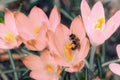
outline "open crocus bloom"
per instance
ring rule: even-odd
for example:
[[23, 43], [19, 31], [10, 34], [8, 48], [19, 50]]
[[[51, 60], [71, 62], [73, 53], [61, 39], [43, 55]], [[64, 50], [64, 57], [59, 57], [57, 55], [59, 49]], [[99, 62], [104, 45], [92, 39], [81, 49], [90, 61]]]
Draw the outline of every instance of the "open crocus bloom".
[[99, 1], [93, 6], [92, 11], [90, 8], [86, 1], [87, 0], [82, 0], [81, 6], [81, 10], [82, 16], [84, 22], [85, 28], [87, 32], [87, 36], [88, 35], [91, 42], [91, 44], [96, 46], [101, 44], [105, 42], [104, 41], [108, 39], [116, 30], [119, 26], [120, 24], [120, 11], [116, 12], [116, 14], [109, 19], [106, 23], [105, 25], [105, 21], [104, 10], [102, 3]]
[[[120, 76], [120, 64], [115, 63], [111, 63], [109, 66], [110, 70], [114, 73]], [[116, 49], [117, 49], [117, 53], [120, 60], [120, 45], [118, 45]]]
[[44, 50], [46, 51], [43, 51], [40, 57], [35, 55], [29, 55], [22, 58], [22, 60], [26, 67], [31, 70], [30, 77], [31, 77], [36, 80], [59, 80], [59, 75], [61, 71], [62, 67], [58, 66], [55, 62], [54, 58], [51, 56], [49, 51], [48, 50]]
[[16, 27], [15, 21], [14, 18], [13, 13], [7, 9], [6, 8], [5, 15], [4, 19], [5, 18], [4, 24], [0, 23], [0, 48], [5, 49], [9, 49], [17, 47], [21, 44], [21, 40], [17, 30]]
[[[28, 17], [22, 13], [20, 12], [14, 12], [14, 16], [16, 21], [17, 27], [19, 31], [20, 35], [22, 38], [27, 48], [31, 50], [42, 50], [46, 47], [47, 43], [46, 33], [47, 29], [49, 29], [53, 31], [54, 31], [56, 27], [60, 22], [60, 16], [56, 6], [52, 9], [49, 20], [48, 19], [48, 18], [44, 12], [43, 13], [42, 9], [39, 8], [35, 6], [36, 7], [33, 7], [29, 15], [29, 17]], [[56, 18], [53, 17], [56, 16]]]
[[61, 24], [57, 27], [55, 33], [52, 33], [48, 32], [49, 34], [49, 40], [50, 44], [49, 42], [50, 51], [53, 52], [51, 51], [56, 52], [52, 54], [54, 57], [57, 63], [62, 66], [66, 66], [66, 69], [65, 70], [69, 72], [75, 72], [83, 68], [84, 64], [83, 59], [87, 56], [89, 49], [89, 42], [87, 38], [86, 37], [85, 30], [83, 26], [84, 26], [82, 20], [80, 16], [77, 16], [73, 21], [70, 27], [70, 29], [69, 29], [65, 26]]

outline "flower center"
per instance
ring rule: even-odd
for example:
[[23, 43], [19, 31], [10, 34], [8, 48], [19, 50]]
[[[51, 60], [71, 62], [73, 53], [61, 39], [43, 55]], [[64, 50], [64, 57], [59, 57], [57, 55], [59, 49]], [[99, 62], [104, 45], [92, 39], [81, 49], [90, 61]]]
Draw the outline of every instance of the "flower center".
[[94, 28], [99, 30], [103, 30], [103, 24], [105, 24], [105, 18], [101, 18], [99, 19], [98, 19], [97, 23]]
[[45, 66], [48, 71], [52, 73], [54, 70], [50, 64], [48, 64]]
[[79, 41], [80, 41], [78, 37], [75, 36], [75, 34], [72, 34], [68, 37], [70, 38], [70, 42], [69, 42], [65, 45], [64, 50], [66, 56], [69, 62], [72, 60], [72, 51], [80, 48], [80, 44]]
[[15, 39], [12, 33], [8, 31], [4, 37], [4, 40], [7, 41], [11, 41], [11, 42], [15, 41]]
[[36, 27], [34, 30], [35, 34], [38, 35], [40, 31], [40, 27]]
[[64, 48], [64, 51], [67, 58], [69, 62], [72, 60], [72, 55], [71, 48], [73, 47], [71, 43], [67, 43]]

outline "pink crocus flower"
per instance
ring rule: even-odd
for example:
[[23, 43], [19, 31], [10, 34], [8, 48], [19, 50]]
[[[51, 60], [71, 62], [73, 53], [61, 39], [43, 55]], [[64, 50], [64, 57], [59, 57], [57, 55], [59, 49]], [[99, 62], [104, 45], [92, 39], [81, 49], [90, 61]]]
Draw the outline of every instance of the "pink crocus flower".
[[49, 29], [53, 31], [55, 31], [56, 26], [60, 23], [60, 15], [58, 11], [56, 5], [52, 10], [48, 21], [48, 18], [44, 12], [43, 11], [43, 10], [35, 6], [35, 7], [32, 8], [28, 17], [22, 13], [20, 12], [15, 12], [14, 14], [18, 30], [19, 30], [20, 35], [22, 38], [26, 47], [31, 50], [43, 50], [47, 45], [47, 40], [46, 35], [47, 29]]
[[[115, 63], [111, 63], [109, 66], [110, 70], [114, 73], [120, 76], [120, 64]], [[120, 45], [117, 45], [116, 50], [117, 48], [117, 54], [120, 60]]]
[[6, 9], [5, 13], [4, 22], [5, 23], [0, 23], [0, 48], [3, 49], [10, 49], [18, 47], [21, 43], [21, 39], [19, 35], [16, 27], [15, 20], [13, 14], [10, 10]]
[[51, 54], [54, 56], [55, 60], [59, 65], [67, 67], [66, 68], [65, 70], [69, 72], [75, 72], [82, 69], [84, 66], [84, 61], [83, 61], [86, 56], [87, 56], [89, 49], [89, 42], [87, 38], [86, 39], [86, 35], [85, 30], [83, 26], [84, 26], [82, 20], [80, 16], [77, 16], [72, 22], [71, 27], [70, 25], [70, 29], [68, 29], [65, 25], [61, 24], [57, 27], [55, 33], [53, 33], [49, 31], [48, 30], [49, 38], [49, 46], [51, 53], [54, 52], [56, 53]]
[[55, 62], [54, 58], [50, 55], [51, 53], [47, 50], [46, 50], [42, 52], [41, 56], [33, 55], [29, 55], [22, 58], [22, 60], [26, 67], [31, 70], [30, 77], [36, 80], [59, 80], [59, 75], [61, 71], [62, 67], [57, 65]]
[[87, 2], [85, 1], [87, 0], [82, 0], [81, 5], [81, 10], [82, 16], [84, 23], [87, 34], [89, 37], [91, 44], [96, 46], [101, 44], [105, 42], [104, 41], [108, 39], [116, 30], [119, 26], [120, 24], [120, 10], [117, 12], [105, 23], [105, 19], [104, 10], [102, 3], [99, 1], [93, 6], [92, 11], [90, 8]]

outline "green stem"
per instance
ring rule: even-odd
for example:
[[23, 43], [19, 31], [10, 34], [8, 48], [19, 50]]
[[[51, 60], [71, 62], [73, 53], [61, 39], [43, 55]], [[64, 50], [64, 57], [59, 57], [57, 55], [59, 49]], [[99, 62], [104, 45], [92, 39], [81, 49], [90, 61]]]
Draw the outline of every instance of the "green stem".
[[21, 75], [24, 76], [31, 70], [28, 69]]
[[25, 69], [17, 69], [15, 70], [11, 70], [1, 71], [0, 74], [3, 74], [12, 73], [16, 71], [17, 72], [21, 72], [27, 70]]
[[111, 63], [120, 62], [120, 59], [116, 59], [118, 60], [114, 60], [106, 62], [102, 64], [102, 67], [104, 67], [110, 64]]
[[28, 54], [28, 55], [33, 54], [31, 52], [24, 49], [21, 49], [22, 52]]
[[90, 68], [92, 72], [94, 69], [94, 57], [96, 49], [96, 46], [92, 45], [90, 53]]
[[85, 63], [87, 68], [89, 69], [89, 65], [87, 60], [85, 58], [84, 61]]
[[101, 62], [104, 63], [105, 59], [105, 42], [102, 46], [102, 57]]
[[22, 5], [22, 2], [19, 6], [17, 11], [21, 11], [23, 3]]
[[85, 73], [85, 80], [88, 80], [88, 72], [86, 68]]
[[73, 19], [74, 18], [70, 16], [64, 9], [60, 9], [61, 12], [64, 16], [65, 14], [65, 18], [66, 17], [72, 21]]
[[18, 80], [18, 75], [17, 74], [15, 65], [12, 54], [11, 53], [9, 49], [7, 52], [9, 56], [10, 62], [14, 71], [14, 76], [15, 80]]

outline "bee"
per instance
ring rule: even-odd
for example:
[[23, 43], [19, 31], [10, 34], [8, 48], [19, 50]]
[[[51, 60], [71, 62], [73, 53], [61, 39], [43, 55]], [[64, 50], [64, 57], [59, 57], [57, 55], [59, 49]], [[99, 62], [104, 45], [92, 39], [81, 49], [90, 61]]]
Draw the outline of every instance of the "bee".
[[72, 33], [69, 37], [72, 42], [73, 46], [73, 47], [70, 49], [75, 50], [80, 48], [80, 41], [78, 37], [74, 34]]

